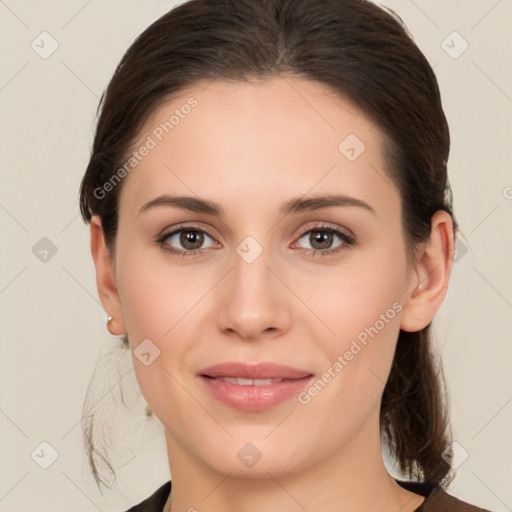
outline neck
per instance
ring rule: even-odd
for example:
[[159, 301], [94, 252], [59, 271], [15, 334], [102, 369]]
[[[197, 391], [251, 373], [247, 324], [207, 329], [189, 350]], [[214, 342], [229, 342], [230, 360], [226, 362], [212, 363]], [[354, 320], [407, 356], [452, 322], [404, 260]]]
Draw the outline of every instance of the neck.
[[259, 512], [263, 510], [279, 510], [285, 512], [304, 510], [319, 512], [336, 511], [365, 512], [369, 510], [412, 512], [421, 504], [423, 498], [400, 487], [388, 473], [383, 461], [379, 430], [371, 421], [360, 428], [355, 437], [348, 443], [334, 452], [329, 457], [305, 468], [295, 469], [292, 460], [286, 472], [270, 469], [258, 477], [249, 477], [238, 475], [234, 472], [223, 473], [216, 470], [187, 450], [166, 431], [168, 454], [171, 469], [172, 491], [164, 509], [167, 512], [187, 511], [214, 512], [221, 510], [225, 512]]

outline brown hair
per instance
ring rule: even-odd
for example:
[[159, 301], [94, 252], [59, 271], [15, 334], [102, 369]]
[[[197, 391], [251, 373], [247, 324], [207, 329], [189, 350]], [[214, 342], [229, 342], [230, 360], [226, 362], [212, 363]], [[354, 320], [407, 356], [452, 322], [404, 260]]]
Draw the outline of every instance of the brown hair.
[[[138, 37], [124, 55], [100, 101], [98, 122], [90, 160], [80, 190], [81, 213], [87, 223], [95, 213], [100, 216], [109, 248], [114, 249], [118, 218], [118, 200], [122, 182], [102, 198], [96, 192], [121, 166], [144, 124], [162, 103], [200, 80], [225, 80], [246, 81], [289, 74], [325, 84], [352, 102], [371, 118], [384, 134], [389, 177], [400, 192], [402, 203], [402, 223], [410, 263], [415, 243], [427, 240], [430, 234], [432, 215], [438, 210], [446, 210], [452, 217], [455, 236], [458, 228], [452, 210], [452, 196], [446, 168], [450, 143], [449, 131], [443, 110], [437, 81], [432, 69], [397, 15], [365, 0], [191, 0], [174, 8], [151, 25]], [[449, 442], [449, 427], [443, 375], [430, 343], [429, 326], [418, 332], [400, 332], [394, 360], [381, 402], [381, 429], [391, 454], [404, 474], [434, 483], [447, 484], [451, 479], [450, 467], [441, 456]], [[91, 429], [84, 431], [93, 474], [98, 482]]]

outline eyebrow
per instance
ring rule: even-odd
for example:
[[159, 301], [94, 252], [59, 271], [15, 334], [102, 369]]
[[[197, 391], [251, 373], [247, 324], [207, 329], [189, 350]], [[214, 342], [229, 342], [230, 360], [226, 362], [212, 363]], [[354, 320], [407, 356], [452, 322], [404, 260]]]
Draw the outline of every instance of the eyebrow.
[[[359, 199], [344, 195], [322, 194], [307, 198], [301, 197], [292, 199], [283, 204], [279, 211], [281, 215], [288, 215], [292, 213], [297, 213], [305, 211], [310, 211], [330, 207], [353, 206], [363, 208], [371, 212], [375, 215], [375, 210], [367, 203]], [[139, 214], [151, 209], [158, 207], [171, 207], [184, 209], [198, 213], [202, 213], [224, 218], [225, 212], [221, 205], [215, 202], [191, 196], [181, 196], [165, 194], [151, 200], [141, 207]]]

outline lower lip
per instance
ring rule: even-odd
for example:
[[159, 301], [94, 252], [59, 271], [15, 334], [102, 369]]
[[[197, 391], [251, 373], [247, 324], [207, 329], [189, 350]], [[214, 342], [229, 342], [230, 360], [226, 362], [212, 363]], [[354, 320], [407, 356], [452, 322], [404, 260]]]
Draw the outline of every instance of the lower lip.
[[297, 395], [311, 380], [313, 376], [267, 385], [240, 385], [206, 377], [200, 375], [200, 378], [210, 392], [220, 401], [236, 409], [251, 411], [261, 411], [277, 405], [292, 397]]

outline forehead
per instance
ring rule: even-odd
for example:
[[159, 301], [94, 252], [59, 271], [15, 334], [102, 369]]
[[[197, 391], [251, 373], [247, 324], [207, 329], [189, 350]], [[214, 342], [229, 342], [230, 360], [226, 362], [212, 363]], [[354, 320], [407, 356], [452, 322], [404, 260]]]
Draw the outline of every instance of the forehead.
[[250, 82], [228, 82], [216, 80], [198, 83], [165, 102], [150, 116], [133, 147], [135, 151], [148, 147], [131, 171], [123, 188], [121, 203], [134, 208], [159, 195], [166, 193], [181, 193], [238, 203], [245, 197], [245, 205], [260, 206], [271, 203], [271, 198], [337, 191], [358, 196], [367, 201], [376, 200], [386, 192], [396, 201], [396, 192], [384, 170], [385, 164], [381, 133], [371, 120], [352, 103], [323, 84], [290, 76]]

